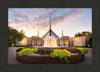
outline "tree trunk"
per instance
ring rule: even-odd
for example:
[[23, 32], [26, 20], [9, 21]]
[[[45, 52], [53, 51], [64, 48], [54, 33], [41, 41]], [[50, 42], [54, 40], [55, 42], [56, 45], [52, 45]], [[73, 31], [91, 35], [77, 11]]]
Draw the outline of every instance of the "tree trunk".
[[10, 41], [9, 45], [11, 48], [12, 41]]
[[14, 46], [16, 46], [16, 42], [14, 40]]

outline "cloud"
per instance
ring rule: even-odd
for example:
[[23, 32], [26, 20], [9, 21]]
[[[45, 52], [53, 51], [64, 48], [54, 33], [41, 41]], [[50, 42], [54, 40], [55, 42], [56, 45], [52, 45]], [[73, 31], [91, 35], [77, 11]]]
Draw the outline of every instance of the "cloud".
[[73, 20], [82, 16], [85, 14], [85, 10], [79, 10], [77, 11], [73, 11], [69, 17], [70, 19], [74, 19]]
[[66, 20], [66, 23], [64, 20], [68, 18], [73, 20], [77, 18], [79, 18], [83, 16], [84, 16], [85, 12], [85, 10], [83, 9], [72, 9], [68, 11], [66, 8], [58, 9], [42, 9], [37, 8], [33, 9], [35, 8], [30, 9], [32, 8], [29, 9], [25, 8], [27, 9], [22, 10], [24, 9], [9, 9], [9, 14], [8, 19], [9, 17], [10, 21], [8, 21], [8, 25], [19, 30], [24, 29], [22, 30], [29, 31], [29, 32], [34, 29], [35, 31], [38, 27], [42, 30], [47, 30], [45, 29], [49, 26], [50, 20], [50, 15], [52, 18], [52, 25], [54, 26], [64, 24], [65, 24], [69, 21]]

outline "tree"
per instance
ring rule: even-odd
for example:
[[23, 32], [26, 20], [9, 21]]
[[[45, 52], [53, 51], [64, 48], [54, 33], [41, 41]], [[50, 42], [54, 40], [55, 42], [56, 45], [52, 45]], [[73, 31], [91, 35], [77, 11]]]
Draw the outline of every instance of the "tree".
[[78, 33], [77, 36], [84, 36], [80, 33]]
[[85, 36], [89, 38], [92, 38], [92, 33], [85, 31], [84, 32], [78, 33], [75, 34], [75, 37]]
[[13, 42], [15, 46], [16, 42], [17, 41], [18, 41], [22, 40], [25, 36], [24, 32], [22, 30], [19, 32], [15, 29], [8, 27], [8, 46], [12, 46], [11, 45]]
[[83, 36], [81, 33], [77, 33], [76, 32], [75, 37], [78, 37]]
[[78, 36], [76, 32], [75, 37], [77, 37]]
[[92, 33], [88, 32], [82, 32], [81, 34], [84, 36], [89, 37], [87, 38], [92, 38]]

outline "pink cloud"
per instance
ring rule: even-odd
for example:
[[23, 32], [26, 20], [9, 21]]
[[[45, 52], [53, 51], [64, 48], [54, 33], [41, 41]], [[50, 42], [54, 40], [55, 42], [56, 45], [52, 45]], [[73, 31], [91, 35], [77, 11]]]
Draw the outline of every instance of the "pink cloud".
[[77, 17], [78, 18], [84, 15], [84, 13], [82, 14], [78, 14]]
[[76, 17], [74, 16], [69, 16], [69, 18], [74, 20]]
[[32, 19], [33, 21], [40, 22], [42, 20], [39, 18], [36, 18]]

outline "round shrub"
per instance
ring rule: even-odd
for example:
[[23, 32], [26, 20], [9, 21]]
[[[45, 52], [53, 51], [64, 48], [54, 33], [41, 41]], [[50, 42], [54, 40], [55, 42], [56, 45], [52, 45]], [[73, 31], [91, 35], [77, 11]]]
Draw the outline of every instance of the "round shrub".
[[27, 48], [25, 49], [24, 49], [19, 52], [19, 56], [21, 56], [29, 54], [34, 54], [34, 53], [33, 49]]
[[71, 55], [71, 52], [67, 51], [69, 50], [64, 50], [56, 49], [52, 51], [54, 52], [49, 55], [54, 58], [57, 57], [59, 57], [60, 60], [63, 61], [63, 58], [66, 62], [67, 64], [68, 62], [68, 57], [72, 56]]
[[24, 47], [18, 47], [16, 50], [16, 52], [21, 52], [19, 51], [23, 50]]
[[81, 54], [81, 51], [77, 49], [73, 49], [69, 51], [72, 53], [76, 53]]
[[88, 51], [86, 48], [76, 48], [79, 50], [83, 53], [85, 54], [89, 52]]

